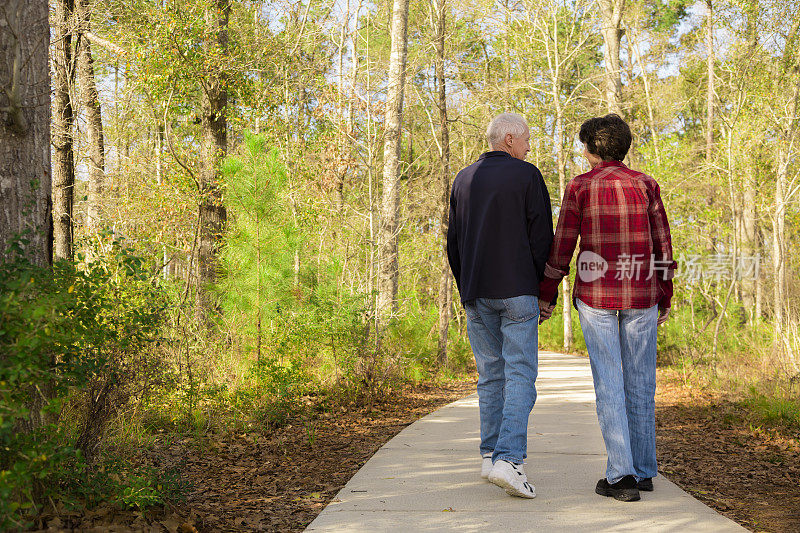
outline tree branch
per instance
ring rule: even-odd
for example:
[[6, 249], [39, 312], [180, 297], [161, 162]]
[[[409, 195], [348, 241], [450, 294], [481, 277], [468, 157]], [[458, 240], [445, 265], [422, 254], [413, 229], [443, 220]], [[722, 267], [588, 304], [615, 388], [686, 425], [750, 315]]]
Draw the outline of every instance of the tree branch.
[[120, 46], [107, 40], [102, 38], [91, 32], [84, 32], [83, 36], [92, 43], [102, 47], [120, 56], [125, 56], [128, 54], [127, 50]]

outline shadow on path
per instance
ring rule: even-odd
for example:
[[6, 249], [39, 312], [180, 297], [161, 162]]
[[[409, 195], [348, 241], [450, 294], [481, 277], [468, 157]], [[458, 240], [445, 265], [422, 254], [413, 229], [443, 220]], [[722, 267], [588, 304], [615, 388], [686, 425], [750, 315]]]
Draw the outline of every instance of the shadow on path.
[[477, 394], [446, 406], [412, 424], [383, 446], [356, 474], [325, 509], [308, 527], [306, 531], [465, 531], [505, 530], [514, 531], [603, 531], [638, 530], [651, 532], [684, 531], [732, 532], [746, 530], [695, 499], [662, 477], [655, 479], [655, 493], [643, 493], [641, 502], [625, 503], [595, 495], [594, 486], [605, 470], [605, 452], [594, 409], [594, 396], [588, 359], [545, 352], [540, 355], [537, 402], [530, 420], [526, 473], [536, 487], [537, 497], [531, 500], [510, 497], [501, 489], [480, 478], [479, 433]]

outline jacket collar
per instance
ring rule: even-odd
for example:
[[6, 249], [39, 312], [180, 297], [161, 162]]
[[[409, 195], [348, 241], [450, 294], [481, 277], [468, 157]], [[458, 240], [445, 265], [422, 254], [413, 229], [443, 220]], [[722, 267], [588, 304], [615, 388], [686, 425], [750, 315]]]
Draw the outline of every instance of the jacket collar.
[[510, 158], [512, 156], [508, 153], [500, 150], [493, 151], [489, 151], [484, 153], [480, 155], [478, 159], [480, 160], [492, 157], [506, 157]]

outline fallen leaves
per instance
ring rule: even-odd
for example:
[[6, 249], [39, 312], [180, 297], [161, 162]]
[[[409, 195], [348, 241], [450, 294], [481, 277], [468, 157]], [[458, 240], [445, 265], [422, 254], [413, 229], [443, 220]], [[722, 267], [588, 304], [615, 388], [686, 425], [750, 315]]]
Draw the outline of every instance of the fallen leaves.
[[387, 441], [409, 424], [439, 407], [474, 392], [474, 381], [444, 385], [419, 384], [399, 391], [388, 403], [370, 411], [346, 407], [322, 414], [313, 420], [315, 435], [313, 446], [309, 443], [307, 429], [310, 420], [299, 420], [271, 433], [251, 431], [170, 438], [166, 435], [134, 460], [178, 469], [190, 487], [186, 502], [171, 509], [141, 513], [117, 511], [107, 506], [92, 511], [51, 517], [43, 531], [134, 531], [180, 533], [244, 531], [251, 532], [275, 531], [283, 533], [303, 530], [335, 496], [358, 469]]
[[752, 530], [771, 532], [800, 531], [800, 443], [800, 439], [777, 428], [754, 426], [748, 422], [749, 413], [737, 403], [727, 400], [723, 394], [709, 390], [685, 389], [660, 375], [657, 394], [657, 449], [660, 469], [668, 478], [693, 494], [707, 504]]

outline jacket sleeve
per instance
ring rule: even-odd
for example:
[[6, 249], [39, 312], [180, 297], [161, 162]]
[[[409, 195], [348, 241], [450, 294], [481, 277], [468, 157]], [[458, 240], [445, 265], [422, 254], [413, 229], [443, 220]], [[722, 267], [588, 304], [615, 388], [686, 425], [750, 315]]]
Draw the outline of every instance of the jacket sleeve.
[[527, 194], [526, 199], [527, 230], [531, 252], [537, 276], [540, 283], [544, 278], [545, 265], [550, 252], [553, 239], [552, 210], [549, 193], [540, 172], [536, 169]]
[[447, 244], [446, 244], [448, 259], [459, 293], [461, 290], [461, 282], [460, 278], [461, 270], [461, 263], [458, 242], [458, 232], [456, 210], [455, 187], [451, 190], [447, 236]]
[[562, 201], [559, 214], [559, 218], [551, 251], [545, 267], [544, 273], [545, 277], [540, 288], [540, 298], [555, 303], [558, 295], [558, 285], [563, 277], [568, 274], [569, 268], [580, 231], [582, 216], [579, 208], [573, 180], [567, 184]]

